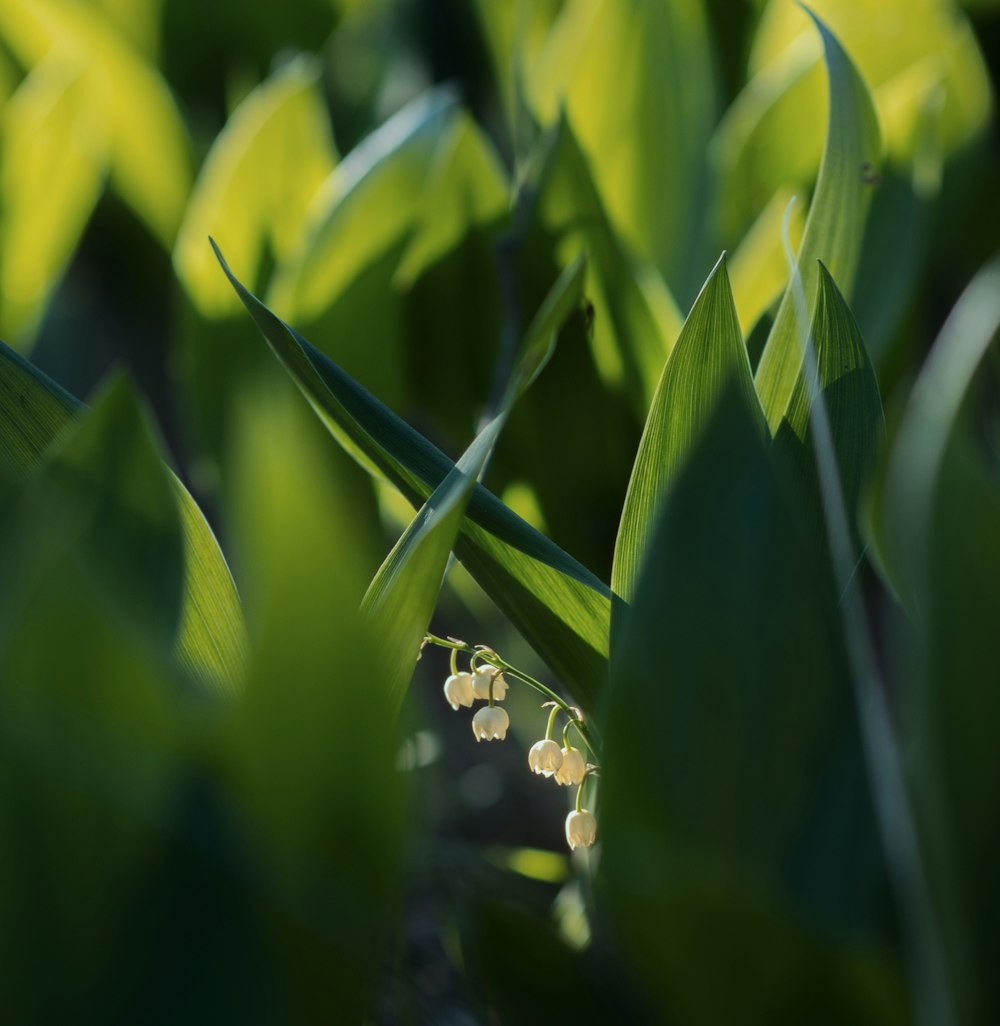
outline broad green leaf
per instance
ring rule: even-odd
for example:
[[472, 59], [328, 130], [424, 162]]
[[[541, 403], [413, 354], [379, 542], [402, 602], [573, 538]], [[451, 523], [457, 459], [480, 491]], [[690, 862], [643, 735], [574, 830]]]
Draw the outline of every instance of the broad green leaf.
[[682, 319], [667, 289], [653, 267], [644, 267], [627, 254], [605, 212], [605, 208], [593, 182], [587, 162], [565, 117], [561, 117], [545, 144], [537, 186], [537, 215], [543, 225], [557, 237], [559, 256], [567, 263], [584, 248], [589, 254], [588, 297], [595, 308], [592, 343], [595, 362], [605, 382], [624, 391], [634, 400], [641, 417], [648, 408], [665, 360], [680, 331]]
[[558, 279], [522, 342], [519, 359], [496, 416], [483, 429], [423, 505], [380, 568], [364, 597], [363, 609], [373, 619], [383, 637], [392, 683], [390, 691], [397, 703], [401, 702], [413, 671], [415, 653], [434, 613], [444, 576], [469, 500], [517, 397], [531, 384], [551, 355], [557, 333], [566, 317], [580, 303], [584, 266], [580, 258]]
[[638, 256], [654, 263], [673, 293], [685, 300], [698, 288], [692, 274], [701, 250], [702, 199], [705, 194], [705, 151], [715, 106], [710, 39], [703, 3], [697, 0], [567, 0], [544, 48], [527, 70], [527, 96], [542, 124], [554, 122], [563, 108], [588, 160], [605, 207], [627, 246]]
[[[168, 822], [184, 791], [180, 756], [181, 704], [190, 700], [202, 724], [217, 704], [198, 700], [152, 640], [136, 629], [136, 609], [125, 609], [108, 590], [114, 582], [93, 573], [95, 561], [79, 558], [88, 541], [72, 531], [84, 527], [99, 535], [103, 526], [86, 499], [114, 491], [113, 458], [102, 452], [90, 469], [111, 472], [109, 476], [63, 481], [68, 506], [11, 509], [0, 526], [2, 625], [0, 629], [0, 830], [11, 839], [0, 859], [0, 952], [7, 968], [2, 986], [5, 1016], [20, 1022], [111, 1020], [130, 1007], [141, 1020], [141, 1006], [133, 1001], [142, 952], [156, 926], [156, 915], [137, 914], [153, 889], [164, 899], [164, 849], [183, 832]], [[133, 438], [123, 441], [118, 455], [145, 444]], [[156, 574], [161, 560], [154, 552], [149, 569]], [[162, 972], [163, 946], [159, 946], [155, 966]], [[152, 959], [143, 966], [145, 980], [151, 980]], [[81, 423], [81, 439], [95, 424]]]
[[[950, 0], [879, 0], [877, 13], [850, 0], [816, 0], [808, 5], [843, 42], [871, 90], [885, 139], [887, 153], [894, 162], [907, 164], [915, 157], [916, 131], [927, 75], [941, 80], [945, 93], [943, 148], [952, 153], [985, 125], [991, 104], [989, 78], [985, 63], [969, 23]], [[750, 75], [783, 59], [784, 52], [809, 28], [794, 4], [772, 0], [763, 14], [750, 57]]]
[[[825, 405], [837, 461], [838, 474], [851, 525], [855, 528], [859, 502], [873, 474], [876, 458], [885, 439], [885, 425], [877, 379], [856, 322], [846, 302], [826, 268], [821, 263], [818, 299], [811, 330], [816, 356], [817, 380], [813, 386]], [[819, 500], [810, 419], [810, 396], [812, 392], [803, 367], [785, 418], [775, 438], [775, 445], [787, 445], [794, 449], [794, 458], [800, 467], [807, 467], [807, 486], [815, 499]], [[795, 436], [796, 444], [783, 436], [787, 428]]]
[[[554, 544], [524, 523], [484, 488], [476, 486], [454, 551], [480, 584], [583, 704], [591, 704], [602, 682], [606, 666], [610, 605], [608, 587]], [[235, 279], [219, 255], [222, 265], [262, 334], [338, 441], [366, 469], [396, 486], [417, 509], [453, 468], [452, 461], [379, 402], [269, 310]]]
[[109, 137], [111, 184], [166, 246], [171, 246], [190, 187], [190, 160], [185, 128], [165, 82], [154, 67], [137, 54], [102, 15], [87, 5], [59, 0], [5, 0], [0, 7], [0, 35], [23, 66], [32, 67], [49, 54], [65, 53], [69, 62], [82, 68], [81, 85], [87, 96], [88, 120], [99, 118]]
[[219, 274], [207, 241], [209, 234], [221, 240], [243, 277], [256, 282], [266, 257], [282, 263], [300, 245], [308, 206], [335, 166], [336, 155], [319, 83], [319, 66], [311, 60], [296, 58], [251, 92], [234, 112], [208, 154], [188, 204], [174, 250], [174, 263], [179, 277], [201, 312], [211, 318], [239, 310], [239, 301]]
[[445, 128], [436, 148], [414, 219], [413, 235], [394, 277], [394, 285], [404, 291], [427, 269], [456, 247], [473, 226], [495, 224], [507, 214], [509, 185], [503, 166], [486, 136], [471, 117], [461, 111]]
[[34, 335], [50, 295], [60, 279], [102, 191], [109, 160], [107, 130], [92, 105], [83, 65], [61, 50], [38, 63], [0, 113], [0, 334], [26, 349]]
[[796, 529], [758, 424], [732, 379], [678, 474], [660, 512], [628, 617], [614, 639], [611, 679], [604, 706], [599, 818], [602, 841], [599, 899], [612, 926], [622, 960], [663, 1020], [701, 1026], [730, 1022], [761, 1025], [819, 1020], [883, 1025], [910, 1022], [886, 881], [833, 589], [816, 547]]
[[308, 214], [306, 240], [276, 271], [268, 296], [270, 303], [291, 318], [308, 322], [319, 317], [366, 267], [409, 237], [440, 138], [458, 114], [454, 97], [446, 90], [433, 90], [418, 98], [372, 133], [343, 159], [315, 198]]
[[[180, 663], [205, 682], [222, 690], [234, 690], [242, 680], [245, 658], [244, 623], [237, 593], [223, 556], [205, 518], [186, 489], [165, 467], [156, 468], [168, 481], [182, 529], [184, 592], [174, 651]], [[70, 426], [83, 409], [82, 404], [0, 342], [0, 436], [4, 462], [18, 476], [29, 476], [43, 459], [53, 441]]]
[[1000, 606], [1000, 470], [997, 426], [1000, 403], [997, 338], [1000, 330], [1000, 260], [995, 259], [972, 280], [947, 320], [913, 388], [893, 442], [873, 512], [882, 558], [911, 613], [896, 632], [905, 642], [905, 657], [899, 661], [901, 703], [913, 792], [961, 1022], [992, 1022], [1000, 1012], [994, 971], [1000, 891], [992, 853], [1000, 841], [1000, 819], [993, 784], [1000, 772], [996, 735], [1000, 712], [997, 666], [1000, 659], [996, 614]]
[[616, 542], [612, 580], [613, 593], [628, 601], [632, 598], [649, 541], [661, 505], [686, 456], [704, 428], [728, 383], [733, 380], [752, 420], [762, 420], [745, 345], [742, 338], [723, 255], [708, 278], [685, 323], [678, 341], [665, 365], [651, 405], [633, 467]]
[[[179, 512], [173, 500], [171, 483], [158, 459], [155, 442], [125, 381], [119, 377], [100, 391], [93, 408], [67, 426], [31, 476], [7, 518], [9, 551], [3, 561], [13, 582], [30, 581], [46, 564], [69, 557], [77, 560], [107, 598], [120, 619], [131, 623], [164, 653], [168, 653], [178, 632], [182, 587], [182, 545]], [[20, 589], [10, 587], [7, 601], [21, 601]], [[0, 620], [11, 622], [9, 613]]]
[[[382, 639], [374, 635], [357, 608], [369, 573], [352, 542], [359, 513], [331, 473], [322, 438], [293, 389], [245, 395], [237, 413], [228, 507], [243, 580], [251, 645], [248, 684], [214, 751], [225, 769], [221, 784], [232, 804], [225, 810], [235, 852], [253, 852], [250, 896], [238, 905], [244, 933], [268, 949], [259, 967], [277, 1019], [362, 1023], [376, 1000], [398, 900], [398, 872], [405, 855], [404, 776], [395, 768], [400, 741]], [[232, 989], [259, 986], [255, 979]]]
[[[828, 75], [830, 99], [826, 147], [797, 259], [811, 313], [815, 306], [819, 279], [818, 260], [822, 260], [846, 290], [852, 284], [863, 238], [865, 217], [879, 157], [879, 127], [867, 88], [848, 56], [828, 29], [813, 16], [823, 42]], [[794, 281], [790, 282], [782, 299], [774, 325], [764, 349], [755, 379], [770, 429], [776, 432], [791, 398], [803, 359], [798, 330]]]
[[927, 548], [932, 539], [932, 513], [941, 488], [940, 479], [951, 439], [960, 425], [959, 417], [973, 381], [1000, 323], [1000, 264], [995, 260], [972, 281], [942, 330], [912, 392], [901, 423], [892, 442], [889, 458], [873, 499], [873, 529], [881, 558], [908, 605], [914, 605], [918, 595], [928, 589], [919, 567], [927, 561]]
[[[889, 161], [903, 174], [919, 156], [923, 98], [930, 84], [940, 84], [944, 98], [941, 144], [946, 155], [958, 150], [986, 125], [991, 104], [990, 85], [984, 61], [967, 20], [950, 0], [879, 0], [877, 7], [852, 0], [820, 0], [808, 5], [829, 27], [850, 54], [871, 91], [884, 136]], [[780, 186], [806, 187], [813, 179], [824, 149], [821, 114], [825, 101], [820, 54], [811, 25], [799, 5], [786, 0], [773, 0], [765, 9], [750, 57], [749, 80], [721, 123], [713, 141], [713, 158], [721, 178], [723, 241], [731, 242]]]
[[489, 51], [516, 146], [521, 142], [520, 135], [525, 72], [539, 57], [548, 34], [562, 4], [562, 0], [514, 0], [510, 3], [496, 3], [491, 0], [474, 0], [473, 5], [482, 26], [483, 37]]
[[[775, 194], [740, 241], [729, 262], [731, 282], [742, 333], [747, 338], [761, 317], [781, 296], [788, 280], [788, 267], [782, 240], [782, 224], [794, 195], [788, 189], [782, 189]], [[792, 245], [798, 247], [802, 234], [802, 204], [795, 203], [791, 208], [789, 234]]]

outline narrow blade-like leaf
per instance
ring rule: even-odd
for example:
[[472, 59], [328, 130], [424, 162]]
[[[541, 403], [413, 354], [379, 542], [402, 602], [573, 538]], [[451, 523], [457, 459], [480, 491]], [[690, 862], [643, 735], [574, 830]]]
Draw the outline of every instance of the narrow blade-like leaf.
[[[454, 551], [480, 584], [582, 703], [592, 701], [606, 673], [611, 594], [602, 582], [542, 534], [530, 527], [482, 486], [474, 488]], [[366, 469], [396, 486], [414, 507], [418, 509], [453, 468], [454, 463], [276, 316], [236, 279], [215, 247], [221, 264], [264, 337], [339, 442]], [[574, 274], [577, 290], [582, 282], [582, 265]]]
[[[181, 519], [184, 567], [184, 593], [175, 650], [179, 660], [201, 679], [226, 691], [236, 687], [242, 678], [245, 660], [245, 627], [235, 586], [215, 537], [195, 501], [176, 477], [165, 468]], [[0, 451], [14, 473], [25, 478], [37, 468], [50, 445], [84, 408], [80, 402], [0, 342]]]
[[[814, 308], [819, 283], [818, 260], [822, 260], [845, 289], [850, 289], [859, 257], [870, 194], [876, 181], [881, 144], [877, 117], [866, 85], [835, 37], [816, 16], [812, 15], [823, 41], [828, 76], [830, 99], [826, 146], [799, 253], [798, 260], [810, 310]], [[798, 332], [794, 290], [796, 283], [788, 283], [756, 374], [757, 387], [771, 432], [776, 432], [794, 391], [803, 357]]]
[[616, 543], [612, 580], [613, 593], [628, 601], [634, 591], [650, 533], [664, 496], [683, 459], [710, 416], [727, 382], [734, 379], [753, 420], [762, 421], [751, 370], [739, 326], [723, 255], [706, 282], [689, 315], [663, 372], [652, 402], [633, 467]]

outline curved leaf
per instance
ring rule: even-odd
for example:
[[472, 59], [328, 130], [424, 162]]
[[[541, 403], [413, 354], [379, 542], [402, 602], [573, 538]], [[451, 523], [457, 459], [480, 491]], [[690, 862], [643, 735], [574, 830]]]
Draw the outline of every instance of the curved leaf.
[[218, 274], [205, 240], [210, 235], [221, 239], [245, 278], [256, 281], [267, 252], [277, 261], [285, 260], [301, 241], [307, 207], [334, 167], [336, 155], [319, 85], [319, 65], [298, 57], [252, 91], [234, 112], [208, 154], [188, 204], [174, 250], [174, 264], [181, 281], [205, 316], [218, 316], [241, 309], [238, 300]]
[[[844, 501], [855, 533], [859, 501], [872, 476], [877, 456], [885, 437], [885, 425], [877, 379], [857, 324], [844, 298], [827, 269], [820, 263], [817, 305], [812, 325], [813, 344], [816, 350], [817, 391], [826, 406]], [[820, 517], [820, 496], [811, 431], [809, 398], [812, 393], [803, 367], [784, 420], [775, 437], [775, 445], [789, 450], [794, 464], [803, 470], [810, 501], [815, 499], [814, 512]]]
[[[219, 546], [205, 518], [184, 486], [167, 468], [157, 466], [157, 474], [165, 474], [179, 515], [184, 569], [183, 597], [175, 644], [176, 658], [199, 678], [214, 686], [228, 691], [238, 686], [243, 676], [246, 653], [245, 628], [236, 589]], [[15, 474], [27, 478], [42, 462], [50, 446], [84, 408], [80, 402], [0, 342], [0, 439], [5, 462]]]
[[[553, 543], [524, 522], [483, 487], [474, 488], [454, 551], [483, 588], [583, 704], [592, 701], [605, 677], [610, 617], [610, 592], [602, 582]], [[418, 509], [454, 467], [453, 462], [277, 317], [235, 278], [216, 247], [219, 261], [264, 337], [335, 437], [354, 458], [371, 473], [392, 483]]]
[[762, 421], [747, 354], [742, 338], [723, 255], [709, 276], [685, 323], [678, 341], [665, 365], [645, 425], [633, 467], [616, 542], [612, 579], [613, 592], [627, 601], [632, 597], [659, 508], [688, 451], [697, 439], [728, 382], [733, 379], [752, 419]]
[[[848, 289], [852, 283], [861, 247], [869, 195], [875, 181], [880, 149], [878, 122], [866, 85], [837, 40], [816, 16], [812, 16], [823, 41], [829, 83], [830, 105], [826, 146], [798, 257], [798, 261], [810, 310], [814, 309], [819, 281], [818, 260], [823, 260], [835, 278]], [[776, 431], [792, 397], [802, 362], [802, 351], [797, 331], [794, 282], [788, 284], [754, 378], [770, 429]]]

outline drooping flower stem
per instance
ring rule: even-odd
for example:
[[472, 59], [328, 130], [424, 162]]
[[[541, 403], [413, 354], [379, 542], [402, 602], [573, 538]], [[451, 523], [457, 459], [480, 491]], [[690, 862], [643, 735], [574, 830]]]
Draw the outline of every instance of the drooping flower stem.
[[424, 639], [424, 644], [431, 644], [451, 651], [453, 673], [459, 651], [469, 655], [473, 668], [480, 662], [502, 671], [505, 677], [514, 677], [540, 693], [557, 706], [568, 718], [576, 728], [581, 738], [596, 760], [600, 761], [598, 748], [587, 723], [583, 720], [579, 710], [571, 706], [555, 692], [543, 683], [509, 663], [488, 646], [480, 645], [474, 646], [455, 638], [444, 638], [428, 633]]
[[551, 740], [555, 720], [560, 710], [557, 705], [553, 705], [548, 719], [546, 731], [544, 736], [546, 740]]

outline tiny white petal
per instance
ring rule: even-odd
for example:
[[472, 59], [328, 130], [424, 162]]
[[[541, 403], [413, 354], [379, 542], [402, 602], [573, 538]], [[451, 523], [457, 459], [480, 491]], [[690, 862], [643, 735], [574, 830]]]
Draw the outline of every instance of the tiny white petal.
[[578, 847], [591, 847], [596, 841], [596, 820], [592, 813], [584, 809], [580, 811], [572, 811], [567, 815], [565, 827], [566, 838], [570, 848], [574, 850]]
[[562, 762], [556, 774], [556, 782], [565, 787], [580, 784], [586, 773], [586, 761], [583, 755], [578, 749], [570, 747], [561, 749]]
[[547, 739], [535, 743], [529, 751], [528, 758], [530, 770], [535, 773], [550, 777], [560, 768], [562, 761], [562, 753], [557, 742]]
[[451, 705], [456, 711], [460, 706], [471, 707], [475, 700], [475, 693], [473, 689], [472, 675], [468, 673], [459, 673], [449, 676], [446, 680], [444, 686], [444, 694], [446, 699]]
[[489, 700], [490, 681], [493, 680], [493, 697], [495, 701], [504, 701], [508, 688], [508, 684], [503, 675], [493, 667], [485, 666], [473, 676], [472, 684], [476, 697], [482, 700]]
[[503, 708], [486, 706], [480, 709], [472, 719], [472, 729], [477, 741], [482, 740], [504, 739], [509, 726], [509, 716]]

